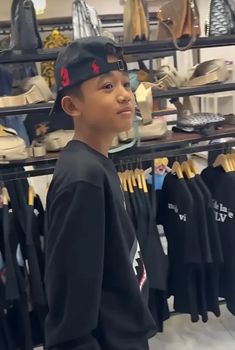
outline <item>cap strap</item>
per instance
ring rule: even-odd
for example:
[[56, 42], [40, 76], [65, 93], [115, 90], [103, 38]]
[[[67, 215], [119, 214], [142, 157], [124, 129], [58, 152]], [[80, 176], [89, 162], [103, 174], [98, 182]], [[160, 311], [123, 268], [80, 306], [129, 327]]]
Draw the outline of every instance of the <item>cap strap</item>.
[[123, 60], [118, 60], [118, 61], [111, 63], [107, 63], [107, 64], [110, 69], [110, 71], [115, 70], [122, 71], [126, 71], [128, 70], [126, 62]]

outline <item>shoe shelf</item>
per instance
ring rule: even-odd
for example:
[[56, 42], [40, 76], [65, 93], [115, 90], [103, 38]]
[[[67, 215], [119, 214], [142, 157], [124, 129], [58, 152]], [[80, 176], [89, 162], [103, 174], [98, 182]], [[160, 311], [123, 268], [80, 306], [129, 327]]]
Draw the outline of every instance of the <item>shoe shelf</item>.
[[[199, 95], [218, 92], [222, 92], [235, 90], [235, 82], [225, 83], [207, 85], [193, 88], [177, 88], [166, 90], [153, 90], [153, 97], [158, 99], [163, 98], [176, 98], [186, 96]], [[15, 107], [8, 107], [0, 108], [0, 116], [4, 116], [26, 114], [31, 114], [41, 112], [49, 112], [54, 103], [50, 102], [48, 103], [41, 103]]]
[[[61, 49], [38, 49], [36, 50], [31, 50], [19, 51], [21, 50], [7, 51], [0, 52], [0, 64], [15, 63], [41, 62], [46, 61], [55, 61]], [[134, 49], [134, 51], [128, 54], [129, 50], [124, 48], [124, 52], [125, 58], [128, 63], [133, 62], [140, 60], [147, 60], [155, 58], [160, 58], [170, 56], [175, 56], [175, 50], [157, 51], [148, 52], [139, 51], [139, 47], [136, 53]], [[135, 46], [137, 44], [131, 44], [130, 47], [133, 45]]]
[[[163, 139], [148, 141], [143, 141], [138, 147], [136, 146], [127, 150], [111, 155], [111, 157], [116, 164], [120, 164], [120, 160], [129, 164], [135, 160], [148, 161], [158, 157], [173, 157], [205, 151], [216, 150], [224, 150], [226, 151], [235, 145], [235, 125], [224, 125], [210, 135], [204, 135], [197, 133], [175, 132], [169, 132]], [[209, 141], [215, 140], [219, 139], [222, 138], [232, 138], [221, 143], [214, 143], [210, 144]], [[207, 146], [204, 142], [200, 144], [201, 141], [208, 141]]]
[[30, 114], [32, 114], [40, 112], [44, 112], [48, 114], [51, 109], [53, 106], [54, 100], [53, 102], [45, 103], [30, 104], [22, 106], [0, 108], [0, 117], [15, 115]]
[[205, 86], [193, 87], [174, 88], [167, 90], [153, 89], [153, 97], [156, 98], [177, 98], [179, 97], [206, 94], [220, 92], [230, 91], [235, 90], [235, 82], [230, 82], [228, 83], [222, 83], [203, 85]]

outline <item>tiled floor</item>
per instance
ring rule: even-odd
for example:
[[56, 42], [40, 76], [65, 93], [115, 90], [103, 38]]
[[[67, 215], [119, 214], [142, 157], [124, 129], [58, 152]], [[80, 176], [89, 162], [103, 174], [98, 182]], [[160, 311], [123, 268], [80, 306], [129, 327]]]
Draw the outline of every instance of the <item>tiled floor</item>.
[[[170, 320], [165, 323], [165, 330], [163, 334], [159, 334], [150, 341], [150, 350], [235, 350], [235, 317], [228, 312], [225, 306], [221, 306], [222, 316], [218, 319], [211, 315], [209, 322], [205, 324], [201, 322], [194, 324], [190, 323], [189, 316], [184, 315], [180, 316], [173, 316]], [[41, 348], [36, 350], [42, 350]]]
[[189, 317], [184, 315], [172, 317], [165, 325], [165, 330], [163, 334], [158, 334], [155, 338], [150, 341], [150, 350], [224, 350], [235, 350], [235, 317], [228, 312], [225, 306], [221, 306], [222, 316], [218, 319], [211, 315], [209, 322], [205, 324], [201, 322], [193, 324], [189, 321]]

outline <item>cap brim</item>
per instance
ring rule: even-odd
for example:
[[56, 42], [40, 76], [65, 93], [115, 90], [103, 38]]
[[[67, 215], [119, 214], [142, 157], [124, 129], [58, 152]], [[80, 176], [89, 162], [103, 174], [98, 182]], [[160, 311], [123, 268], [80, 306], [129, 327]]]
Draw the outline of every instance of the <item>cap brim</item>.
[[73, 130], [74, 128], [73, 118], [65, 113], [62, 108], [61, 105], [61, 98], [60, 94], [58, 94], [53, 107], [50, 113], [50, 131], [61, 130], [59, 129], [69, 130]]

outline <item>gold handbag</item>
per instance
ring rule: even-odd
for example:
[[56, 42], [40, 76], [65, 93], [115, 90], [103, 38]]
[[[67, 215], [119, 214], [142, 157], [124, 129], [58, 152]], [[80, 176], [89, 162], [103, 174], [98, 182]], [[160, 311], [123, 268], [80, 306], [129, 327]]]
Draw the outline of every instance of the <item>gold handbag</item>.
[[124, 42], [129, 43], [134, 41], [147, 40], [148, 40], [149, 36], [149, 27], [147, 15], [147, 11], [145, 9], [145, 5], [144, 0], [128, 0], [125, 2], [124, 9]]

